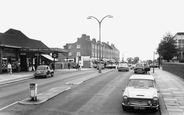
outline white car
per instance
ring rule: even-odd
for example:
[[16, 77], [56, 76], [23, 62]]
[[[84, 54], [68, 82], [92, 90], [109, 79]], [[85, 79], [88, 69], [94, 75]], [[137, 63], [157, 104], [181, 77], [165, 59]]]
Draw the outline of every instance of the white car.
[[129, 71], [129, 67], [127, 63], [119, 63], [117, 67], [118, 71]]
[[157, 88], [155, 80], [153, 76], [149, 75], [132, 75], [129, 79], [128, 85], [126, 87], [123, 93], [122, 98], [123, 96], [122, 107], [124, 111], [128, 110], [130, 108], [138, 109], [142, 109], [144, 110], [149, 108], [154, 111], [157, 112], [159, 109], [159, 90]]

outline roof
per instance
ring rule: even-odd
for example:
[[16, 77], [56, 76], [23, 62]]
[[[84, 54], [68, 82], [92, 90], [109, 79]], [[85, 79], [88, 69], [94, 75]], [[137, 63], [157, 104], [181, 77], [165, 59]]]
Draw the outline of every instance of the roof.
[[18, 30], [12, 29], [10, 29], [4, 33], [0, 33], [0, 45], [3, 46], [13, 46], [11, 47], [15, 46], [23, 48], [42, 48], [49, 49], [44, 43], [38, 40], [32, 39], [29, 38], [20, 31]]
[[154, 80], [154, 77], [151, 75], [133, 75], [128, 79], [143, 79], [150, 80]]

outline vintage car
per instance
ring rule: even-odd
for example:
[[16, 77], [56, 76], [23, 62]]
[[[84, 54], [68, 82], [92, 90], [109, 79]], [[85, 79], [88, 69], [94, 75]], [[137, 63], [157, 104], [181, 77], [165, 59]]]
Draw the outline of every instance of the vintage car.
[[107, 63], [106, 68], [111, 69], [116, 69], [117, 66], [114, 62], [113, 64], [108, 64]]
[[123, 97], [122, 106], [123, 110], [128, 110], [129, 108], [138, 109], [143, 109], [141, 110], [149, 109], [154, 110], [152, 111], [157, 112], [159, 109], [159, 90], [157, 88], [155, 80], [153, 76], [151, 75], [137, 75], [133, 74], [129, 79], [128, 85], [126, 87], [123, 91], [124, 91], [122, 97]]
[[147, 74], [150, 70], [150, 68], [147, 64], [143, 63], [137, 63], [134, 68], [134, 73], [138, 73]]
[[129, 67], [127, 63], [119, 63], [117, 67], [118, 71], [129, 71]]
[[36, 73], [35, 71], [34, 76], [35, 78], [40, 77], [45, 77], [46, 78], [55, 76], [54, 75], [54, 70], [52, 69], [47, 65], [39, 65], [37, 68]]

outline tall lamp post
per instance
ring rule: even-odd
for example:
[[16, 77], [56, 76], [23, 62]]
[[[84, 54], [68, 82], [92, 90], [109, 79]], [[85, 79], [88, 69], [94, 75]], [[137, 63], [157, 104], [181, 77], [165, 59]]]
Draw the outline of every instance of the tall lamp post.
[[92, 16], [90, 16], [86, 19], [91, 19], [92, 18], [96, 19], [99, 25], [99, 43], [100, 41], [99, 45], [100, 43], [99, 48], [99, 73], [101, 73], [101, 24], [104, 19], [108, 17], [109, 18], [113, 18], [113, 16], [109, 15], [104, 16], [101, 20], [98, 20], [96, 17]]
[[153, 72], [154, 74], [155, 62], [154, 64], [155, 60], [155, 54], [158, 54], [155, 52], [153, 52]]
[[126, 51], [127, 52], [123, 52], [122, 57], [122, 62], [124, 62], [124, 54], [128, 52]]

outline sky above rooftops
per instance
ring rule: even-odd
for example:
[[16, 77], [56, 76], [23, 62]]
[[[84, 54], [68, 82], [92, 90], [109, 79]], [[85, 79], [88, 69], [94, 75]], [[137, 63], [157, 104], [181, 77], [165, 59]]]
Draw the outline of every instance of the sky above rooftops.
[[1, 16], [0, 21], [0, 32], [4, 32], [11, 28], [19, 30], [23, 33], [28, 37], [34, 39], [40, 40], [49, 47], [55, 47], [62, 48], [67, 43], [73, 43], [84, 34], [89, 35], [91, 39], [96, 38], [97, 41], [99, 38], [98, 22], [94, 19], [87, 19], [88, 16], [94, 16], [100, 20], [107, 15], [112, 15], [114, 18], [105, 18], [102, 23], [101, 38], [102, 41], [105, 42], [113, 43], [120, 52], [120, 56], [124, 55], [124, 58], [131, 57], [138, 57], [143, 60], [153, 59], [153, 53], [157, 48], [159, 43], [163, 36], [166, 32], [170, 32], [174, 35], [178, 32], [184, 32], [184, 18], [183, 13], [184, 9], [183, 5], [184, 1], [182, 0], [28, 0], [2, 0], [0, 6], [0, 12]]

